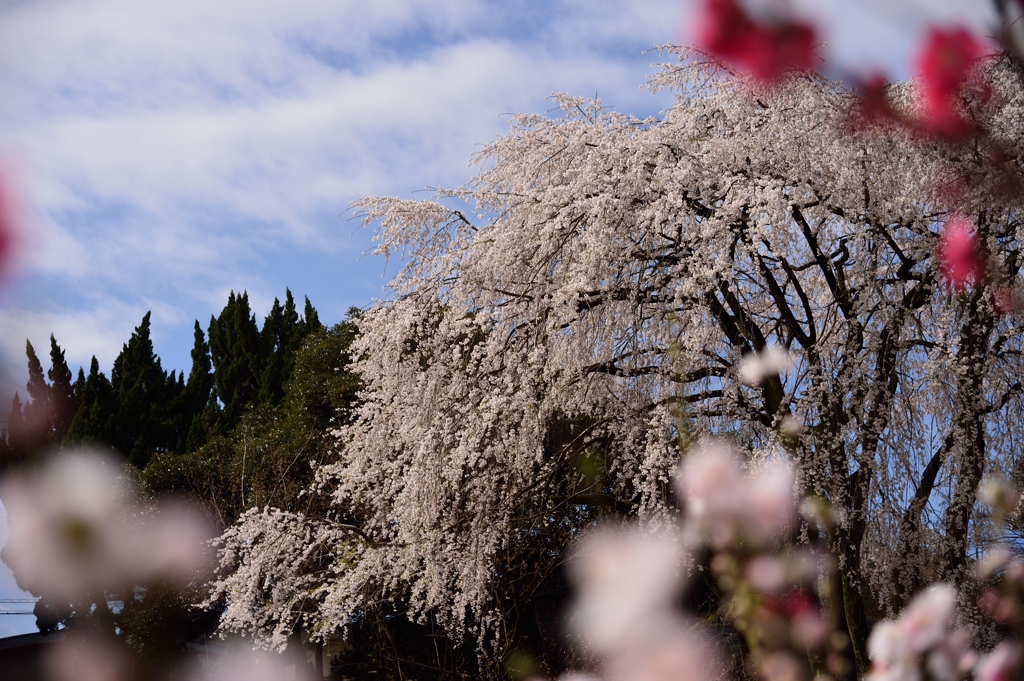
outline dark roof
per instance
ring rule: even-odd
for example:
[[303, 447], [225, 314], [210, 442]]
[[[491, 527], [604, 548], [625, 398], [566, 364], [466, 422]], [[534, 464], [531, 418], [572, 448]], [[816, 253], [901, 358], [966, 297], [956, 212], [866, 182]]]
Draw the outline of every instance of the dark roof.
[[0, 650], [5, 650], [18, 647], [43, 644], [57, 641], [63, 639], [66, 633], [62, 631], [44, 634], [37, 632], [0, 638]]

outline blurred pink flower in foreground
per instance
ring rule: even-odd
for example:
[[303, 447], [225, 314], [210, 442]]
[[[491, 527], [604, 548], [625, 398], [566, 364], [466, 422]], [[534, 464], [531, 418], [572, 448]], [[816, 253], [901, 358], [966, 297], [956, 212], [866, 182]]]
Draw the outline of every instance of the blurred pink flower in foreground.
[[978, 663], [975, 670], [975, 677], [977, 681], [1011, 681], [1014, 677], [1014, 673], [1021, 661], [1021, 650], [1019, 645], [1003, 641], [994, 647], [992, 651], [983, 657]]
[[627, 528], [600, 528], [587, 534], [570, 564], [570, 575], [576, 587], [576, 597], [569, 624], [571, 629], [600, 662], [603, 678], [654, 681], [682, 678], [717, 678], [718, 664], [709, 642], [697, 625], [683, 618], [676, 610], [676, 600], [683, 586], [684, 556], [679, 533], [656, 532], [635, 526]]
[[683, 556], [680, 538], [661, 534], [649, 534], [638, 528], [626, 529], [602, 528], [592, 532], [582, 541], [578, 552], [570, 565], [570, 575], [576, 587], [576, 607], [571, 624], [573, 631], [582, 637], [595, 652], [607, 654], [635, 642], [636, 637], [645, 635], [644, 627], [672, 610], [675, 598], [683, 587]]
[[868, 640], [868, 651], [872, 666], [867, 681], [910, 681], [923, 678], [921, 663], [927, 668], [929, 677], [938, 681], [957, 681], [969, 672], [977, 660], [977, 655], [970, 645], [970, 635], [964, 631], [950, 631], [957, 606], [958, 596], [956, 589], [946, 584], [936, 584], [916, 597], [896, 621], [888, 620], [876, 624]]
[[10, 275], [15, 258], [25, 236], [26, 223], [25, 218], [25, 208], [22, 198], [22, 193], [13, 172], [8, 168], [0, 166], [0, 282]]
[[697, 19], [698, 29], [697, 35], [699, 44], [712, 55], [751, 73], [761, 82], [771, 82], [777, 80], [788, 70], [808, 70], [812, 65], [815, 36], [813, 29], [807, 24], [785, 21], [757, 24], [735, 0], [704, 0]]
[[280, 654], [271, 651], [255, 650], [247, 646], [244, 641], [234, 641], [228, 645], [227, 653], [214, 656], [205, 655], [193, 662], [191, 670], [183, 677], [189, 681], [314, 681], [316, 676], [302, 655], [296, 651]]
[[22, 587], [56, 602], [72, 603], [91, 592], [116, 589], [123, 586], [126, 577], [122, 544], [125, 538], [126, 519], [123, 510], [131, 500], [131, 492], [117, 466], [94, 452], [58, 456], [40, 476], [18, 475], [4, 480], [1, 494], [7, 509], [10, 533], [5, 550], [5, 561], [9, 564]]
[[970, 132], [972, 126], [961, 110], [959, 101], [969, 84], [977, 61], [985, 55], [987, 51], [984, 45], [963, 27], [958, 27], [947, 30], [932, 29], [918, 58], [918, 62], [924, 98], [924, 117], [923, 128], [932, 134], [950, 137], [959, 137]]
[[985, 276], [985, 264], [980, 252], [977, 232], [968, 220], [960, 216], [955, 216], [946, 223], [945, 229], [939, 240], [937, 255], [941, 273], [948, 286], [954, 290], [962, 290], [969, 284], [978, 285]]
[[676, 483], [677, 493], [685, 505], [684, 519], [688, 532], [707, 540], [714, 548], [722, 548], [743, 539], [754, 546], [773, 542], [780, 532], [788, 531], [797, 516], [794, 498], [794, 479], [791, 467], [780, 461], [751, 476], [744, 473], [737, 454], [726, 445], [710, 441], [695, 447], [685, 459], [678, 472]]
[[194, 570], [203, 568], [206, 558], [202, 546], [211, 533], [196, 513], [181, 505], [168, 506], [168, 512], [148, 516], [137, 503], [134, 488], [128, 483], [119, 464], [94, 449], [59, 453], [38, 473], [14, 475], [4, 480], [0, 492], [8, 511], [9, 538], [3, 555], [22, 587], [55, 603], [76, 603], [85, 597], [102, 598], [104, 592], [115, 592], [153, 578], [190, 579]]
[[98, 635], [77, 632], [48, 648], [42, 662], [44, 677], [47, 681], [122, 681], [129, 678], [130, 662], [124, 649], [112, 639]]

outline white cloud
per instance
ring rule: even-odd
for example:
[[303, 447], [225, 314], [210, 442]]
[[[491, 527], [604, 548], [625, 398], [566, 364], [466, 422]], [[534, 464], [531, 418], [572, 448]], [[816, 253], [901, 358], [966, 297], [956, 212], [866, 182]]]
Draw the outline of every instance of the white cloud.
[[[223, 305], [222, 291], [247, 288], [256, 300], [270, 300], [298, 280], [321, 310], [334, 300], [365, 305], [381, 284], [366, 261], [352, 265], [369, 245], [370, 234], [339, 218], [352, 200], [366, 194], [408, 194], [419, 187], [460, 184], [471, 176], [466, 164], [473, 150], [504, 130], [501, 112], [544, 110], [548, 92], [599, 93], [607, 103], [627, 112], [651, 113], [668, 104], [638, 89], [658, 55], [641, 56], [642, 49], [681, 39], [687, 8], [682, 0], [556, 0], [542, 4], [521, 0], [292, 0], [178, 0], [42, 0], [0, 5], [0, 149], [21, 158], [39, 215], [37, 248], [25, 286], [34, 290], [33, 301], [4, 311], [16, 337], [53, 331], [73, 356], [112, 356], [146, 309], [154, 308], [154, 332], [170, 340], [174, 356], [187, 359], [193, 317], [203, 319]], [[800, 0], [801, 6], [828, 10], [823, 19], [837, 26], [835, 49], [851, 62], [881, 50], [889, 63], [910, 49], [900, 17], [892, 20], [890, 5], [875, 0], [867, 12], [852, 1]]]

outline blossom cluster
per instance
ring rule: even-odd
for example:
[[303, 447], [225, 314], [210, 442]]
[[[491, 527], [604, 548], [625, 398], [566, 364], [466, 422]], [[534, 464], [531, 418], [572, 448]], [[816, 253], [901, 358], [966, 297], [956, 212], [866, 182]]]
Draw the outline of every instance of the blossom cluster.
[[90, 448], [57, 452], [45, 463], [9, 474], [0, 483], [0, 494], [8, 514], [9, 536], [2, 554], [22, 588], [42, 597], [55, 611], [73, 615], [65, 620], [67, 635], [49, 648], [42, 665], [49, 681], [93, 680], [98, 681], [120, 681], [130, 678], [132, 661], [122, 640], [116, 636], [110, 602], [133, 597], [135, 588], [158, 582], [179, 586], [204, 581], [211, 566], [208, 542], [213, 529], [199, 509], [180, 499], [165, 499], [144, 504], [125, 470], [109, 453]]
[[[888, 81], [876, 73], [861, 85], [861, 96], [848, 119], [851, 129], [898, 128], [926, 143], [940, 141], [959, 146], [965, 151], [987, 146], [987, 166], [996, 169], [1004, 165], [999, 159], [1009, 156], [999, 141], [978, 121], [977, 110], [991, 103], [994, 88], [984, 75], [983, 64], [997, 59], [997, 54], [988, 44], [963, 26], [931, 26], [915, 60], [918, 71], [916, 103], [908, 110], [893, 104]], [[732, 67], [751, 74], [758, 87], [772, 86], [793, 75], [813, 71], [817, 32], [811, 24], [789, 15], [778, 3], [763, 17], [755, 17], [742, 0], [702, 0], [693, 19], [699, 27], [696, 37], [699, 48]], [[987, 283], [984, 247], [967, 217], [953, 213], [940, 237], [937, 254], [942, 277], [954, 292]], [[990, 298], [995, 313], [1005, 315], [1015, 311], [1016, 291], [996, 280]], [[1010, 27], [1020, 23], [1018, 4], [1011, 1], [996, 0]], [[972, 182], [961, 176], [953, 184], [959, 188], [945, 199], [951, 206], [960, 202]], [[1006, 167], [997, 182], [1019, 190], [1022, 182], [1015, 169]], [[1003, 50], [1020, 60], [1019, 47], [1007, 31]]]
[[[836, 574], [834, 563], [811, 543], [794, 541], [793, 528], [800, 516], [793, 497], [796, 481], [786, 462], [777, 461], [753, 475], [746, 471], [737, 452], [721, 442], [706, 441], [687, 454], [675, 480], [683, 508], [679, 523], [656, 529], [641, 524], [593, 529], [582, 541], [570, 566], [577, 597], [569, 621], [573, 635], [596, 662], [596, 670], [607, 679], [718, 678], [730, 672], [707, 627], [678, 611], [679, 598], [696, 572], [709, 568], [722, 594], [718, 612], [746, 642], [748, 671], [765, 681], [801, 681], [854, 678], [856, 667], [847, 636], [827, 604]], [[978, 563], [977, 578], [995, 583], [981, 598], [981, 607], [998, 622], [1016, 629], [985, 654], [975, 649], [973, 631], [955, 626], [960, 593], [950, 584], [936, 583], [919, 593], [896, 618], [877, 622], [868, 639], [869, 668], [866, 681], [959, 681], [973, 676], [978, 681], [1010, 681], [1024, 669], [1020, 635], [1024, 619], [1024, 560], [1000, 548]], [[829, 524], [822, 501], [804, 501], [803, 521]], [[707, 548], [711, 550], [706, 566], [698, 565], [693, 558]], [[593, 677], [568, 672], [562, 681]]]
[[107, 593], [119, 593], [132, 586], [157, 579], [186, 582], [208, 565], [209, 557], [204, 545], [213, 530], [198, 511], [184, 502], [167, 500], [150, 509], [140, 504], [132, 484], [116, 461], [95, 450], [80, 450], [58, 454], [41, 471], [9, 475], [3, 482], [0, 491], [9, 515], [10, 535], [3, 555], [24, 588], [54, 603], [76, 604], [86, 597]]

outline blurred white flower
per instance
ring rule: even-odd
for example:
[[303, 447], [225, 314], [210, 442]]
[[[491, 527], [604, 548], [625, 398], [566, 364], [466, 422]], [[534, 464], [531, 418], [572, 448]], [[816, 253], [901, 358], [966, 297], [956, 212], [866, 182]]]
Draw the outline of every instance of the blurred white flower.
[[182, 500], [167, 500], [159, 504], [144, 527], [145, 533], [142, 542], [146, 550], [145, 562], [139, 566], [146, 572], [162, 576], [173, 581], [187, 581], [198, 573], [202, 574], [213, 567], [214, 555], [207, 542], [216, 534], [210, 522], [195, 505]]
[[787, 414], [783, 419], [780, 425], [780, 431], [785, 435], [791, 437], [795, 437], [801, 434], [804, 429], [804, 424], [799, 418], [791, 414]]
[[995, 646], [995, 648], [978, 662], [975, 669], [975, 681], [1010, 681], [1015, 678], [1014, 673], [1021, 661], [1021, 650], [1019, 645], [1004, 641]]
[[803, 681], [803, 664], [791, 653], [784, 651], [776, 651], [766, 656], [760, 666], [761, 676], [767, 681]]
[[639, 644], [606, 661], [603, 675], [614, 681], [676, 681], [680, 679], [709, 680], [723, 677], [722, 668], [710, 640], [694, 625], [687, 626], [681, 620], [652, 632]]
[[787, 566], [782, 560], [766, 555], [758, 555], [748, 562], [745, 570], [747, 580], [754, 589], [763, 593], [773, 593], [781, 591], [787, 584]]
[[928, 656], [927, 667], [931, 678], [937, 681], [959, 681], [970, 671], [977, 661], [978, 656], [971, 646], [971, 635], [965, 630], [958, 630], [945, 637]]
[[957, 681], [976, 659], [967, 634], [961, 631], [950, 631], [958, 600], [957, 590], [948, 584], [936, 584], [914, 598], [898, 619], [880, 622], [874, 628], [868, 640], [868, 653], [873, 665], [868, 681], [915, 681], [921, 677], [921, 661], [925, 660], [930, 676], [938, 681]]
[[38, 476], [18, 475], [4, 479], [0, 493], [7, 509], [10, 532], [5, 552], [5, 558], [23, 588], [43, 595], [54, 602], [73, 603], [89, 592], [115, 589], [123, 586], [126, 576], [122, 546], [126, 539], [125, 509], [131, 498], [131, 491], [116, 464], [94, 451], [84, 450], [57, 456]]
[[828, 636], [832, 631], [832, 627], [818, 610], [804, 612], [794, 616], [791, 623], [793, 640], [806, 648], [814, 648], [824, 645]]
[[936, 584], [914, 598], [898, 620], [901, 635], [910, 654], [917, 656], [939, 644], [947, 634], [956, 610], [958, 598], [956, 589], [946, 584]]
[[244, 641], [235, 641], [230, 644], [226, 653], [213, 656], [203, 656], [199, 659], [194, 660], [190, 670], [184, 677], [190, 681], [315, 681], [316, 676], [304, 657], [296, 651], [289, 651], [283, 654], [264, 650], [255, 650], [247, 646]]
[[650, 635], [651, 627], [665, 619], [666, 614], [671, 612], [676, 597], [683, 587], [683, 554], [680, 540], [665, 533], [648, 532], [639, 527], [626, 529], [600, 528], [585, 537], [569, 567], [577, 596], [570, 624], [572, 631], [578, 635], [598, 654], [609, 655]]
[[1004, 569], [1011, 560], [1011, 553], [1004, 547], [998, 547], [986, 553], [978, 562], [975, 567], [975, 573], [978, 578], [982, 580], [988, 579]]
[[3, 481], [0, 493], [7, 509], [10, 532], [4, 556], [22, 586], [54, 603], [75, 603], [86, 597], [97, 598], [156, 577], [187, 580], [206, 560], [203, 542], [213, 534], [197, 512], [183, 502], [164, 504], [147, 514], [138, 503], [134, 488], [129, 484], [117, 462], [98, 450], [83, 449], [59, 453], [37, 473], [13, 475]]
[[676, 480], [677, 492], [685, 504], [685, 521], [688, 530], [696, 529], [698, 535], [703, 535], [715, 548], [721, 548], [735, 541], [741, 536], [754, 544], [769, 543], [777, 532], [788, 529], [795, 519], [797, 511], [794, 496], [794, 479], [791, 467], [779, 460], [765, 467], [754, 476], [744, 475], [738, 455], [729, 447], [713, 440], [700, 444], [689, 452], [680, 468]]
[[784, 463], [779, 462], [768, 467], [749, 480], [750, 489], [747, 513], [748, 522], [751, 532], [758, 537], [767, 537], [775, 533], [788, 530], [796, 519], [797, 507], [794, 492], [795, 479], [792, 468]]
[[794, 367], [793, 359], [787, 350], [779, 346], [772, 346], [760, 352], [751, 353], [743, 357], [740, 363], [738, 374], [740, 380], [744, 385], [756, 386], [762, 383], [765, 379], [785, 373]]

